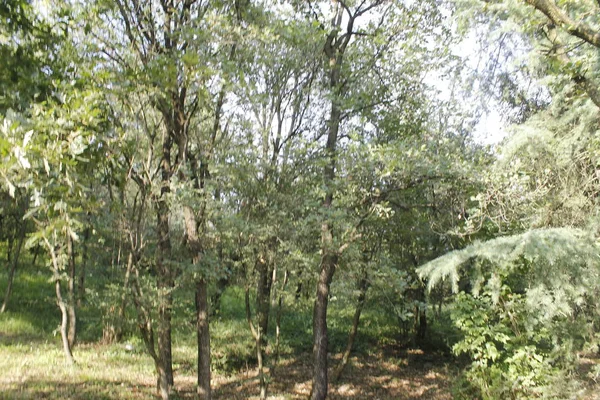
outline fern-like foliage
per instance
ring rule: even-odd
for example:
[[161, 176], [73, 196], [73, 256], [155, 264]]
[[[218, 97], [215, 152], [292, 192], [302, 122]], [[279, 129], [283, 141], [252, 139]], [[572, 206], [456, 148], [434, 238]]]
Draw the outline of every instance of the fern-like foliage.
[[442, 281], [449, 280], [454, 292], [458, 292], [461, 268], [467, 265], [477, 265], [471, 278], [476, 288], [486, 279], [488, 284], [494, 285], [494, 281], [512, 274], [518, 268], [527, 267], [523, 277], [528, 290], [539, 289], [542, 285], [551, 290], [571, 286], [574, 292], [576, 286], [587, 287], [598, 284], [592, 280], [598, 275], [599, 257], [599, 248], [591, 235], [583, 230], [567, 228], [533, 229], [524, 233], [497, 238], [482, 242], [476, 242], [463, 249], [451, 252], [427, 263], [416, 269], [421, 278], [427, 278], [429, 290]]

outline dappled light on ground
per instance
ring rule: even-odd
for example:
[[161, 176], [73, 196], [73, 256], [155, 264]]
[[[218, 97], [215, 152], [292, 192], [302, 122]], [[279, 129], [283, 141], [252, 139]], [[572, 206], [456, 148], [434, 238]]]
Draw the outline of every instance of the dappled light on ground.
[[[151, 360], [138, 349], [129, 352], [123, 345], [81, 345], [76, 350], [77, 365], [73, 367], [65, 366], [58, 342], [46, 343], [33, 342], [29, 345], [15, 343], [3, 336], [0, 340], [0, 356], [5, 372], [0, 376], [0, 399], [133, 399], [146, 399], [156, 397], [153, 366]], [[453, 376], [450, 358], [437, 354], [402, 350], [387, 349], [377, 354], [353, 356], [340, 382], [330, 385], [330, 399], [450, 399], [450, 382]], [[269, 399], [304, 399], [310, 394], [312, 369], [310, 354], [301, 354], [294, 357], [282, 359], [269, 386]], [[251, 365], [229, 375], [215, 373], [212, 382], [215, 399], [247, 399], [258, 398], [259, 386], [256, 369]], [[181, 365], [175, 372], [176, 388], [180, 398], [191, 399], [195, 397], [196, 377], [189, 365]], [[338, 363], [340, 357], [334, 356], [329, 360], [332, 367]]]

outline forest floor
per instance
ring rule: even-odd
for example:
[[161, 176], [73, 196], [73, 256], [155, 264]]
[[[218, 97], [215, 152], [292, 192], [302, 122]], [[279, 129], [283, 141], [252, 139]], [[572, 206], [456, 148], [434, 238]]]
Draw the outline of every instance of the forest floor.
[[[56, 328], [59, 318], [51, 286], [43, 274], [22, 273], [15, 286], [11, 310], [0, 315], [0, 400], [8, 399], [136, 400], [157, 398], [154, 366], [138, 337], [132, 333], [124, 343], [101, 344], [103, 320], [97, 307], [86, 306], [81, 311], [78, 327], [81, 342], [74, 348], [75, 366], [66, 366]], [[356, 344], [357, 348], [339, 382], [330, 384], [328, 399], [372, 400], [421, 399], [452, 399], [452, 384], [464, 366], [445, 351], [425, 351], [406, 345], [406, 336], [399, 335], [395, 320], [375, 307], [365, 310]], [[241, 291], [230, 290], [222, 296], [220, 314], [211, 321], [211, 337], [213, 369], [212, 386], [215, 400], [258, 399], [259, 383], [255, 366], [254, 346], [245, 318]], [[285, 400], [306, 399], [310, 393], [312, 368], [310, 304], [298, 303], [282, 316], [282, 357], [269, 384], [269, 398]], [[190, 317], [193, 306], [180, 299], [176, 313], [177, 330], [173, 344], [176, 399], [195, 399], [196, 365], [195, 327]], [[580, 355], [578, 376], [582, 385], [574, 397], [586, 400], [600, 400], [600, 354]], [[347, 328], [354, 309], [332, 301], [330, 333], [331, 367], [337, 366], [347, 335]], [[434, 343], [448, 337], [452, 332], [440, 330], [433, 319], [430, 341]], [[130, 332], [135, 332], [134, 318], [129, 318], [126, 325]], [[433, 348], [444, 349], [439, 343]], [[0, 289], [3, 283], [0, 273]]]
[[[330, 385], [329, 399], [440, 399], [451, 399], [451, 382], [456, 370], [451, 367], [452, 360], [436, 353], [426, 353], [420, 350], [397, 350], [389, 348], [376, 354], [353, 357], [339, 383]], [[310, 392], [312, 367], [310, 355], [287, 360], [277, 369], [277, 374], [270, 387], [274, 399], [307, 399]], [[248, 372], [218, 381], [216, 392], [218, 398], [229, 399], [245, 399], [258, 392], [258, 381], [254, 372]], [[338, 356], [331, 360], [331, 364], [337, 364]]]
[[[65, 366], [59, 343], [39, 343], [26, 337], [20, 338], [3, 335], [0, 328], [0, 399], [144, 399], [156, 397], [154, 375], [151, 360], [141, 350], [127, 351], [123, 345], [81, 345], [76, 349], [77, 365], [72, 367]], [[450, 388], [456, 369], [451, 366], [452, 360], [440, 354], [424, 352], [420, 350], [404, 350], [389, 348], [376, 354], [352, 357], [341, 382], [331, 385], [329, 399], [451, 399]], [[301, 354], [295, 357], [281, 360], [269, 389], [269, 399], [307, 399], [311, 385], [311, 360], [309, 354]], [[256, 399], [259, 390], [256, 370], [250, 366], [234, 374], [214, 374], [212, 385], [215, 399]], [[195, 397], [195, 378], [190, 365], [175, 364], [177, 398], [190, 399]], [[334, 356], [331, 361], [334, 365], [338, 360]]]
[[[78, 330], [81, 343], [74, 348], [75, 366], [66, 366], [57, 327], [60, 318], [53, 297], [53, 289], [45, 275], [34, 271], [22, 271], [17, 281], [8, 311], [0, 315], [0, 399], [84, 399], [97, 400], [157, 398], [154, 366], [137, 335], [131, 333], [126, 342], [108, 345], [100, 343], [104, 321], [96, 304], [104, 299], [90, 296], [89, 303], [81, 309]], [[371, 400], [412, 399], [451, 399], [451, 383], [459, 370], [453, 358], [438, 352], [425, 352], [396, 344], [397, 330], [395, 319], [374, 307], [365, 310], [354, 353], [340, 382], [330, 384], [329, 399], [367, 399]], [[240, 290], [229, 290], [221, 297], [221, 313], [211, 321], [211, 340], [213, 363], [212, 387], [215, 399], [229, 400], [258, 398], [259, 390], [253, 341], [245, 320], [243, 294]], [[269, 386], [269, 399], [307, 399], [311, 386], [311, 302], [294, 304], [282, 317], [282, 355]], [[176, 399], [195, 399], [196, 365], [195, 327], [192, 321], [193, 305], [185, 300], [194, 297], [183, 294], [177, 303], [173, 352]], [[330, 328], [331, 368], [339, 363], [339, 354], [346, 344], [347, 330], [353, 314], [352, 305], [332, 302]], [[127, 319], [126, 329], [136, 332], [134, 316]], [[4, 278], [0, 272], [0, 289], [4, 287]], [[132, 344], [133, 350], [127, 350], [126, 343]]]

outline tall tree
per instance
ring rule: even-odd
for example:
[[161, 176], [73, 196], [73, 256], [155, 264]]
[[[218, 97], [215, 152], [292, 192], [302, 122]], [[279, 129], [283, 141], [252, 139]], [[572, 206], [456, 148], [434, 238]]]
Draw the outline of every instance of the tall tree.
[[[423, 54], [422, 49], [427, 40], [442, 40], [444, 34], [437, 5], [427, 2], [409, 5], [396, 2], [379, 1], [354, 3], [342, 1], [333, 1], [325, 17], [322, 10], [327, 10], [326, 6], [309, 4], [308, 13], [314, 18], [324, 37], [323, 66], [328, 114], [323, 132], [324, 137], [322, 171], [323, 196], [319, 212], [321, 217], [320, 238], [320, 262], [313, 318], [314, 362], [312, 399], [323, 399], [327, 397], [328, 377], [328, 362], [327, 311], [330, 286], [339, 261], [340, 253], [346, 246], [345, 241], [353, 240], [353, 231], [336, 233], [336, 223], [341, 226], [334, 198], [340, 194], [338, 163], [341, 152], [342, 141], [351, 130], [353, 118], [378, 115], [377, 111], [395, 104], [405, 104], [410, 90], [419, 90], [426, 70], [417, 70]], [[435, 68], [443, 52], [438, 52], [427, 67]], [[381, 121], [371, 117], [372, 127], [376, 130]], [[358, 134], [368, 134], [368, 127], [363, 127]]]

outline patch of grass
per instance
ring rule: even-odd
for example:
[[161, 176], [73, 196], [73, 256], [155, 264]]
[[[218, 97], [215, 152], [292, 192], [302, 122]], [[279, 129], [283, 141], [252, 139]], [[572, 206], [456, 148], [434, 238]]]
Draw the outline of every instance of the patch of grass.
[[[0, 316], [0, 358], [5, 372], [0, 378], [0, 399], [145, 399], [155, 397], [156, 378], [154, 365], [132, 323], [126, 340], [134, 350], [126, 350], [125, 343], [110, 345], [95, 344], [101, 336], [104, 319], [101, 314], [111, 311], [107, 303], [118, 301], [120, 297], [107, 295], [104, 277], [97, 274], [87, 280], [91, 294], [78, 312], [78, 344], [73, 352], [77, 363], [73, 368], [66, 365], [56, 328], [60, 320], [60, 314], [55, 304], [53, 287], [43, 271], [20, 271], [17, 277], [11, 311]], [[254, 342], [245, 318], [244, 289], [239, 287], [231, 287], [222, 294], [220, 312], [210, 321], [211, 336], [213, 379], [216, 398], [245, 399], [257, 394], [256, 361]], [[287, 295], [282, 312], [281, 362], [271, 386], [273, 394], [279, 399], [305, 399], [310, 388], [312, 337], [312, 301], [301, 299], [296, 301], [292, 293]], [[194, 297], [192, 288], [177, 290], [174, 294], [173, 339], [173, 357], [176, 385], [179, 391], [178, 398], [194, 398], [197, 355], [195, 322]], [[390, 341], [397, 329], [395, 319], [376, 307], [367, 307], [363, 312], [353, 359], [374, 358], [367, 350], [381, 343], [385, 334]], [[350, 297], [332, 301], [328, 319], [332, 355], [335, 360], [345, 346], [356, 300]], [[332, 391], [332, 398], [358, 398], [374, 382], [364, 379], [365, 367], [376, 368], [357, 360], [350, 368], [352, 379], [360, 378], [358, 387], [349, 391], [343, 390], [336, 396]], [[269, 356], [274, 353], [276, 307], [270, 315]], [[135, 320], [135, 314], [129, 310], [127, 319]], [[373, 393], [383, 399], [396, 398], [383, 396]], [[350, 393], [356, 393], [356, 397], [348, 397]], [[4, 282], [0, 279], [0, 289]], [[268, 358], [267, 365], [273, 360]]]
[[122, 346], [97, 346], [93, 345], [77, 346], [75, 350], [76, 365], [71, 367], [65, 365], [64, 358], [59, 345], [44, 343], [31, 346], [0, 346], [0, 357], [3, 361], [4, 372], [0, 382], [0, 399], [37, 399], [41, 398], [52, 399], [62, 399], [66, 398], [77, 399], [139, 399], [152, 397], [154, 391], [153, 378], [153, 366], [150, 358], [141, 352], [129, 352]]
[[[0, 324], [2, 328], [0, 332], [0, 343], [12, 342], [22, 340], [26, 342], [35, 339], [40, 339], [52, 334], [58, 325], [60, 313], [56, 305], [53, 287], [44, 271], [36, 271], [18, 270], [14, 281], [12, 294], [6, 312], [0, 315]], [[6, 275], [1, 275], [0, 280], [0, 290], [3, 296], [6, 286]]]

